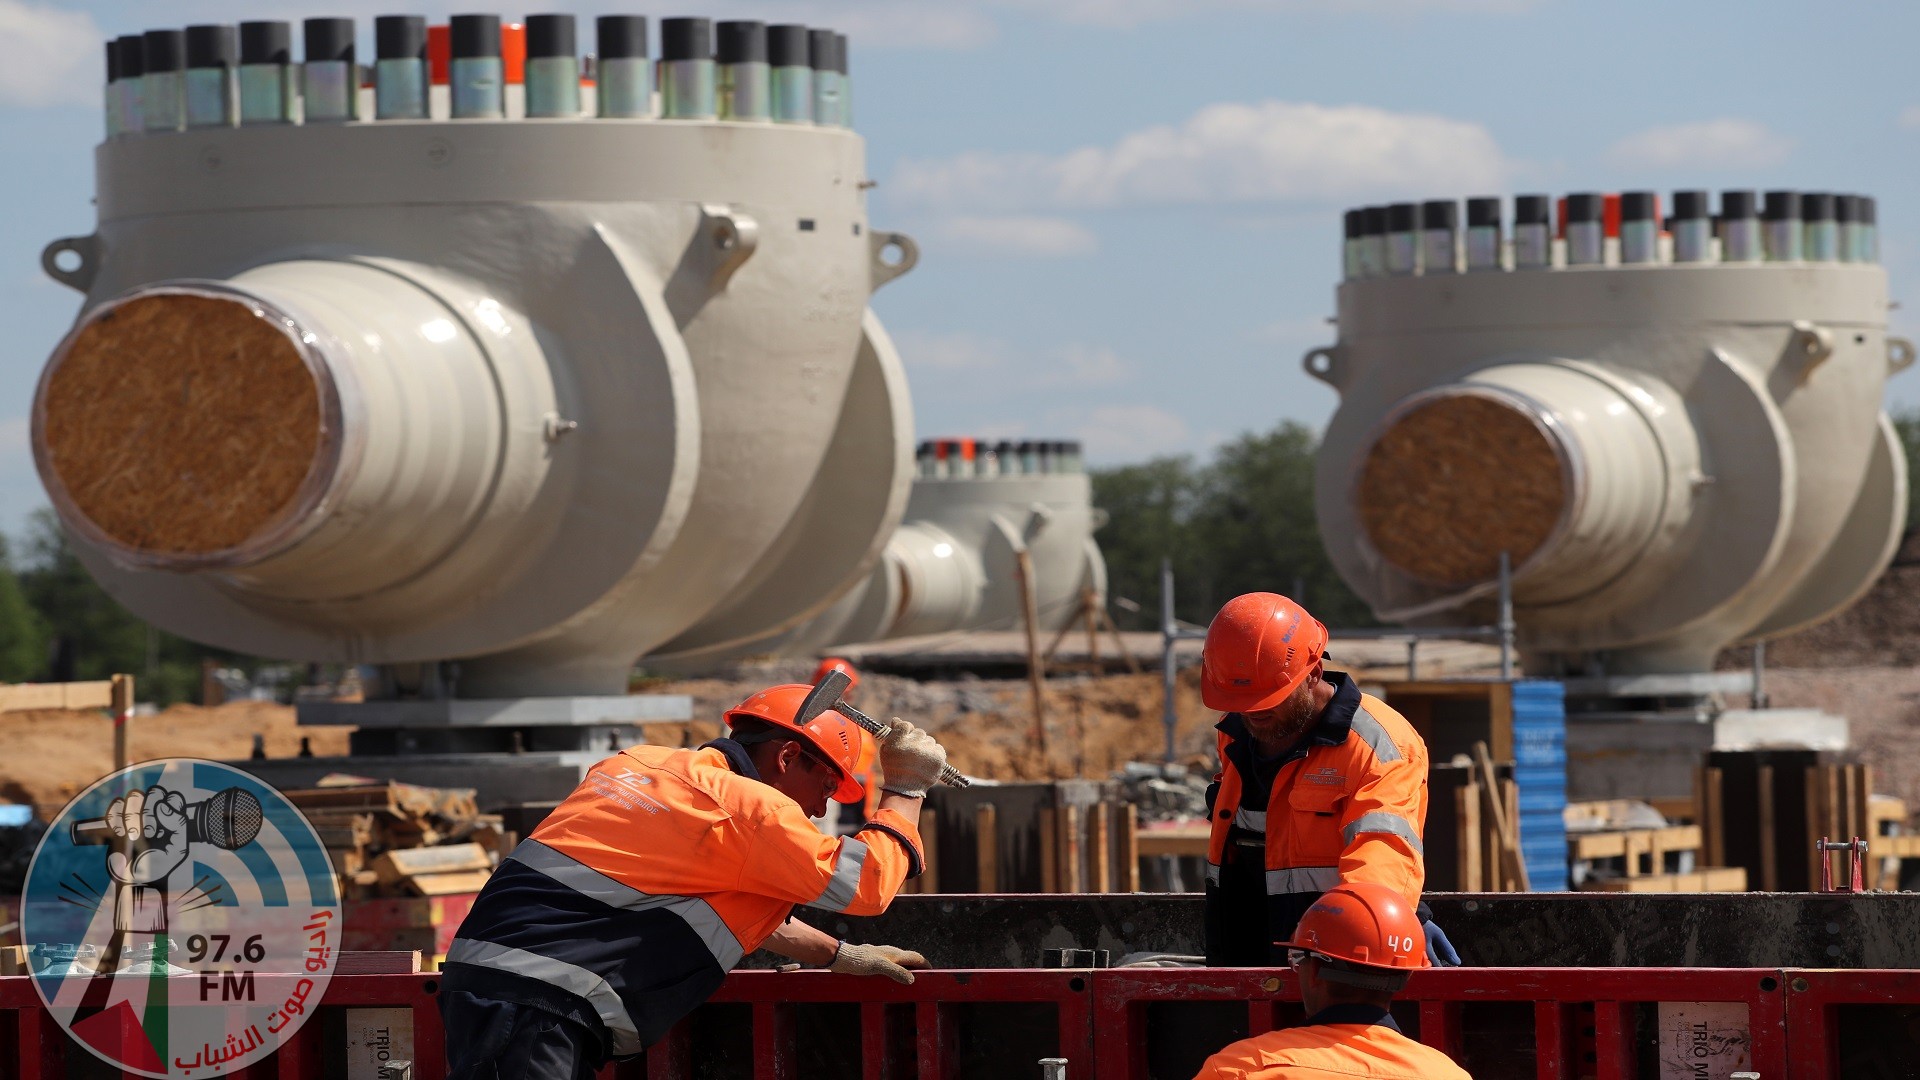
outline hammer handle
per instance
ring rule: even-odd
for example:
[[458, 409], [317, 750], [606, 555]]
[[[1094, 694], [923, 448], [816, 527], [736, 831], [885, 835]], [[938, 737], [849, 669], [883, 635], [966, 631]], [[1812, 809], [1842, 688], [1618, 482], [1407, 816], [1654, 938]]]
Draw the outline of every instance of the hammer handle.
[[[878, 738], [884, 738], [891, 729], [843, 701], [834, 705], [834, 710], [853, 721]], [[954, 787], [965, 788], [970, 786], [970, 780], [950, 765], [944, 765], [940, 777], [941, 782]]]

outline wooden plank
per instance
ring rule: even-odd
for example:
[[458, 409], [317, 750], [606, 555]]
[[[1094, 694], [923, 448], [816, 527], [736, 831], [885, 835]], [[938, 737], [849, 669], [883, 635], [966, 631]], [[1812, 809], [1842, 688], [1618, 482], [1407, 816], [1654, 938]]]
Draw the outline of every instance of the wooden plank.
[[1778, 891], [1780, 882], [1777, 820], [1774, 802], [1774, 768], [1770, 765], [1760, 765], [1755, 770], [1758, 807], [1760, 868], [1762, 891]]
[[995, 805], [989, 802], [976, 807], [975, 819], [977, 862], [977, 876], [976, 891], [983, 893], [995, 893], [999, 891], [999, 859], [997, 813]]
[[109, 680], [63, 683], [33, 683], [0, 685], [0, 711], [108, 709], [113, 705], [113, 682]]
[[1107, 804], [1096, 804], [1088, 808], [1090, 861], [1088, 887], [1088, 892], [1103, 893], [1112, 891], [1112, 865], [1111, 806]]
[[1058, 807], [1059, 837], [1058, 846], [1060, 869], [1060, 888], [1062, 892], [1080, 893], [1085, 891], [1082, 861], [1082, 836], [1084, 824], [1080, 806], [1069, 804]]
[[1056, 893], [1060, 891], [1060, 881], [1057, 846], [1057, 809], [1049, 805], [1038, 811], [1038, 825], [1040, 860], [1041, 888], [1042, 893]]
[[1454, 790], [1458, 843], [1456, 887], [1462, 891], [1481, 891], [1486, 887], [1483, 878], [1479, 805], [1481, 797], [1479, 786], [1474, 783], [1468, 783]]
[[1711, 866], [1726, 866], [1724, 786], [1722, 769], [1715, 767], [1704, 767], [1700, 770], [1701, 790], [1700, 818], [1696, 819], [1703, 829], [1702, 854], [1706, 863]]
[[425, 896], [442, 896], [454, 894], [477, 892], [485, 886], [491, 875], [491, 869], [415, 875], [404, 879], [405, 888], [416, 895]]
[[926, 814], [921, 818], [919, 826], [924, 856], [924, 870], [919, 880], [921, 893], [935, 893], [939, 891], [938, 856], [938, 817], [933, 814]]
[[1908, 810], [1904, 800], [1891, 796], [1870, 794], [1868, 814], [1872, 836], [1888, 835], [1890, 831], [1889, 826], [1896, 825], [1904, 828], [1908, 821]]
[[116, 773], [128, 765], [128, 724], [131, 720], [135, 701], [133, 676], [125, 674], [114, 674], [110, 681], [110, 707], [113, 723], [113, 766]]
[[461, 844], [387, 851], [377, 858], [371, 866], [382, 884], [393, 884], [409, 877], [428, 874], [447, 874], [459, 872], [491, 871], [492, 861], [486, 850], [476, 843]]
[[1520, 818], [1518, 784], [1513, 780], [1502, 780], [1508, 830], [1506, 835], [1507, 849], [1506, 853], [1510, 861], [1513, 891], [1530, 891], [1530, 882], [1519, 840]]
[[1920, 858], [1920, 835], [1904, 835], [1900, 836], [1881, 836], [1870, 839], [1870, 855], [1875, 857], [1904, 858]]
[[1809, 889], [1817, 889], [1822, 879], [1821, 872], [1822, 853], [1815, 849], [1814, 842], [1823, 836], [1830, 836], [1832, 832], [1826, 811], [1827, 770], [1818, 764], [1804, 768], [1804, 789], [1806, 796], [1803, 808], [1803, 814], [1808, 842], [1800, 856], [1807, 861]]
[[1873, 774], [1871, 765], [1862, 764], [1851, 767], [1855, 777], [1852, 792], [1852, 824], [1850, 828], [1850, 836], [1856, 835], [1865, 838], [1874, 836], [1874, 822], [1871, 805], [1872, 799]]
[[1119, 848], [1121, 860], [1121, 879], [1119, 883], [1121, 890], [1130, 893], [1141, 892], [1140, 860], [1141, 852], [1139, 843], [1138, 808], [1132, 802], [1118, 806], [1119, 834]]
[[1144, 856], [1189, 856], [1204, 857], [1207, 853], [1210, 836], [1210, 827], [1205, 821], [1188, 824], [1147, 826], [1138, 830], [1137, 841], [1140, 854]]

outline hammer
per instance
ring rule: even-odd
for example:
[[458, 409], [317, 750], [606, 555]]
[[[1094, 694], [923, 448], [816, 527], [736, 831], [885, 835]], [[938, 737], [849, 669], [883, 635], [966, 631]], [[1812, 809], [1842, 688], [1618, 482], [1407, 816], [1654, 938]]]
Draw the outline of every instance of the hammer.
[[[825, 712], [833, 711], [851, 720], [878, 738], [884, 738], [891, 729], [851, 706], [844, 699], [844, 694], [851, 684], [851, 679], [844, 671], [834, 670], [825, 674], [802, 701], [795, 718], [796, 724], [802, 727]], [[951, 786], [964, 788], [970, 786], [970, 780], [948, 764], [944, 766], [939, 780]]]

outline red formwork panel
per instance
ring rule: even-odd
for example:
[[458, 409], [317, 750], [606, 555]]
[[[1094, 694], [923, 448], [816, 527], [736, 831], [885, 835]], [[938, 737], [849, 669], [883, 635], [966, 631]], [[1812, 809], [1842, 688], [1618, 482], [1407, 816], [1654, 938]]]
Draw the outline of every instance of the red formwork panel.
[[[1588, 1075], [1600, 1080], [1632, 1080], [1638, 1075], [1631, 1009], [1639, 1004], [1676, 1001], [1744, 1003], [1747, 1009], [1754, 1067], [1764, 1076], [1801, 1076], [1788, 1070], [1785, 973], [1766, 969], [1653, 969], [1649, 968], [1533, 969], [1451, 968], [1415, 972], [1398, 1000], [1417, 1004], [1420, 1041], [1460, 1058], [1462, 1005], [1499, 1002], [1533, 1005], [1534, 1076], [1542, 1080], [1571, 1080]], [[1291, 971], [1259, 969], [1116, 969], [1096, 973], [1094, 1010], [1101, 1033], [1097, 1063], [1100, 1080], [1150, 1080], [1147, 1011], [1156, 1002], [1215, 1002], [1245, 1004], [1250, 1035], [1277, 1027], [1280, 1009], [1299, 1000], [1297, 984]], [[1920, 981], [1906, 990], [1908, 1001], [1920, 1002]]]
[[[747, 1027], [727, 1034], [743, 1048], [755, 1080], [812, 1077], [799, 1053], [809, 1038], [830, 1040], [853, 1059], [859, 1080], [955, 1080], [976, 1075], [1037, 1076], [1040, 1055], [1068, 1058], [1070, 1076], [1144, 1080], [1150, 1040], [1181, 1037], [1181, 1031], [1147, 1031], [1148, 1007], [1161, 1002], [1203, 1002], [1245, 1011], [1245, 1031], [1265, 1031], [1297, 1014], [1297, 988], [1289, 971], [1251, 969], [955, 970], [920, 973], [914, 985], [820, 972], [736, 972], [711, 1002]], [[1920, 1041], [1920, 971], [1767, 969], [1454, 969], [1417, 972], [1401, 997], [1419, 1017], [1419, 1038], [1450, 1052], [1459, 1051], [1462, 1011], [1482, 1002], [1526, 1006], [1534, 1038], [1532, 1076], [1557, 1080], [1628, 1080], [1637, 1076], [1634, 1010], [1649, 1002], [1735, 1002], [1747, 1007], [1753, 1068], [1763, 1076], [1802, 1079], [1915, 1075]], [[322, 1007], [406, 1007], [414, 1016], [415, 1080], [439, 1080], [445, 1074], [444, 1041], [436, 1002], [437, 974], [335, 975], [327, 989]], [[45, 1080], [68, 1075], [69, 1040], [42, 1007], [28, 977], [0, 977], [0, 1077]], [[691, 1020], [643, 1058], [605, 1069], [607, 1080], [687, 1080], [710, 1047], [693, 1038]], [[318, 1015], [279, 1054], [232, 1075], [248, 1080], [304, 1080], [325, 1075], [326, 1027]], [[807, 1009], [828, 1006], [851, 1022], [821, 1031]], [[992, 1027], [1011, 1018], [1025, 1026], [1028, 1042]], [[1041, 1030], [1045, 1053], [1028, 1051], [1034, 1030]]]
[[[1079, 1062], [1093, 1062], [1096, 1025], [1093, 1008], [1095, 972], [1083, 970], [979, 970], [919, 972], [913, 985], [905, 986], [880, 978], [818, 972], [743, 971], [732, 973], [708, 1006], [750, 1006], [752, 1069], [755, 1080], [801, 1079], [799, 1012], [807, 1006], [846, 1006], [858, 1016], [852, 1028], [836, 1028], [833, 1037], [858, 1053], [860, 1080], [961, 1080], [965, 1048], [997, 1039], [986, 1018], [968, 1015], [975, 1007], [1015, 1007], [1022, 1018], [1046, 1029], [1041, 1038], [1047, 1049], [1034, 1053], [1034, 1076], [1040, 1056], [1056, 1056]], [[690, 1080], [703, 1048], [694, 1041], [691, 1023], [683, 1023], [646, 1055], [646, 1080]]]
[[[1907, 1077], [1920, 1071], [1914, 1048], [1920, 1041], [1920, 971], [1898, 970], [1791, 969], [1785, 972], [1789, 1067], [1784, 1075], [1800, 1080], [1838, 1080], [1843, 1077]], [[1841, 1010], [1851, 1008], [1860, 1013], [1853, 1025], [1843, 1025]], [[1886, 1007], [1885, 1013], [1875, 1012], [1873, 1007]]]
[[[0, 1077], [27, 1080], [58, 1080], [69, 1075], [68, 1058], [85, 1059], [89, 1053], [71, 1040], [43, 1006], [29, 976], [0, 977]], [[413, 1014], [415, 1080], [437, 1080], [445, 1075], [445, 1041], [436, 1001], [438, 974], [335, 975], [330, 979], [321, 1004], [323, 1008], [361, 1007], [406, 1008]], [[241, 1080], [322, 1080], [327, 1076], [324, 1060], [325, 1022], [316, 1014], [270, 1057], [223, 1075]]]

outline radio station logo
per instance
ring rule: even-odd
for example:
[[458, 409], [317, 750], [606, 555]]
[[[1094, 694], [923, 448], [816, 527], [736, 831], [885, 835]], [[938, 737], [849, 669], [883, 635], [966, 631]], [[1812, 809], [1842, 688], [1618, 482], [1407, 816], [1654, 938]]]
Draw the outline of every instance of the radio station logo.
[[25, 882], [20, 923], [36, 990], [57, 1022], [90, 1052], [119, 1068], [149, 1077], [208, 1077], [244, 1067], [273, 1053], [313, 1014], [334, 969], [340, 941], [342, 907], [327, 852], [306, 818], [271, 786], [232, 766], [196, 759], [163, 759], [133, 766], [98, 781], [64, 807], [37, 848]]

